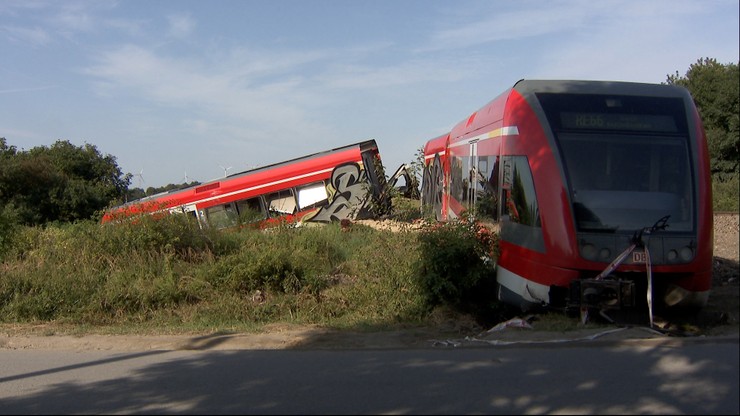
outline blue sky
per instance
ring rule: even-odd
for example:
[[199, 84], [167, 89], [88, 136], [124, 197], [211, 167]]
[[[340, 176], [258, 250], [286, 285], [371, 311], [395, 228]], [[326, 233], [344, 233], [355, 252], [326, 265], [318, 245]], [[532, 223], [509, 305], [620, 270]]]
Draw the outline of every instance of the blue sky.
[[0, 136], [19, 149], [47, 146], [58, 140], [95, 145], [101, 153], [115, 156], [122, 171], [136, 175], [131, 186], [159, 186], [193, 180], [206, 181], [237, 172], [372, 138], [377, 141], [388, 174], [412, 159], [427, 140], [444, 133], [520, 79], [598, 79], [660, 83], [677, 70], [681, 75], [702, 56], [724, 63], [738, 63], [739, 0], [539, 0], [535, 1], [473, 0], [265, 0], [215, 1], [156, 0], [87, 1], [0, 0]]

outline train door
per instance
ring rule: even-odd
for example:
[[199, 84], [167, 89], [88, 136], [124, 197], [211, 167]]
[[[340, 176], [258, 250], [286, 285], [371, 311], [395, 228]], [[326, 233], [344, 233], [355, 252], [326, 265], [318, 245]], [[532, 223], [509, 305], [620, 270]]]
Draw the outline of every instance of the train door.
[[467, 162], [469, 188], [465, 204], [466, 208], [477, 217], [488, 221], [497, 222], [500, 217], [500, 193], [501, 187], [499, 182], [501, 177], [500, 172], [501, 167], [499, 155], [500, 151], [500, 140], [493, 139], [476, 140], [470, 143], [470, 155]]
[[473, 214], [477, 214], [477, 206], [479, 191], [479, 172], [478, 165], [479, 161], [478, 152], [478, 140], [470, 142], [470, 150], [468, 176], [468, 182], [469, 186], [467, 194], [466, 208]]
[[198, 219], [197, 210], [195, 204], [189, 204], [182, 207], [183, 214], [184, 213], [197, 220], [200, 226], [200, 222]]
[[489, 215], [494, 222], [499, 222], [502, 214], [502, 188], [503, 176], [502, 172], [503, 168], [501, 152], [502, 145], [500, 139], [495, 139], [493, 143], [492, 150], [487, 159], [487, 163], [490, 170], [485, 187], [486, 202], [480, 205], [484, 207], [484, 215]]

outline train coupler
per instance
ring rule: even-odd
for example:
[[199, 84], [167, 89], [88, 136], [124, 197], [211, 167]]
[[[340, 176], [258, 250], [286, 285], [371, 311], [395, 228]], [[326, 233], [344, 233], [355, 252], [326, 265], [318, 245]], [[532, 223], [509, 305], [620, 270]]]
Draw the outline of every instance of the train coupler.
[[568, 308], [584, 310], [585, 309], [593, 309], [602, 311], [609, 310], [630, 308], [635, 307], [636, 303], [635, 290], [635, 282], [628, 280], [596, 279], [580, 279], [572, 282], [570, 286], [570, 295], [568, 301]]

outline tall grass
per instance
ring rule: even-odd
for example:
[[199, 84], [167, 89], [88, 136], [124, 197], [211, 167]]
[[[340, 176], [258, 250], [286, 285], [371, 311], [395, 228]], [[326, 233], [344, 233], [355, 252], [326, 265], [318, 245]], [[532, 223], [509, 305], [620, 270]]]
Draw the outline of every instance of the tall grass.
[[713, 177], [713, 181], [712, 185], [713, 189], [713, 207], [715, 211], [723, 211], [738, 212], [740, 201], [740, 178], [736, 175], [729, 179], [722, 181], [717, 177]]
[[354, 224], [348, 230], [334, 224], [318, 227], [280, 228], [265, 232], [248, 228], [219, 232], [202, 230], [183, 216], [171, 216], [158, 220], [144, 218], [130, 223], [102, 225], [90, 222], [44, 227], [19, 227], [8, 239], [0, 267], [0, 323], [54, 322], [91, 326], [113, 326], [167, 330], [188, 329], [245, 329], [276, 322], [349, 327], [375, 326], [423, 320], [428, 308], [413, 275], [420, 254], [416, 234], [409, 231], [394, 233]]

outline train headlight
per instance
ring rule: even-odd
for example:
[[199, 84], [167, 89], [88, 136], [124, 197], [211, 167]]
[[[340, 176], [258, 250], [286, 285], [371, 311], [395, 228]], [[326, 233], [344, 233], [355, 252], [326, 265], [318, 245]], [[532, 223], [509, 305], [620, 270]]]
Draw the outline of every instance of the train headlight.
[[602, 261], [609, 261], [609, 260], [611, 256], [611, 251], [607, 248], [602, 248], [599, 252], [599, 256]]
[[692, 249], [689, 247], [685, 246], [680, 249], [679, 253], [681, 260], [688, 262], [692, 259], [694, 254]]
[[678, 252], [675, 250], [670, 250], [667, 254], [667, 260], [671, 262], [677, 261], [676, 260], [678, 256]]
[[592, 244], [584, 244], [581, 249], [583, 257], [589, 260], [594, 260], [596, 257], [597, 251], [596, 247]]

